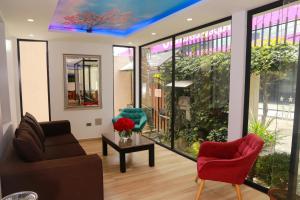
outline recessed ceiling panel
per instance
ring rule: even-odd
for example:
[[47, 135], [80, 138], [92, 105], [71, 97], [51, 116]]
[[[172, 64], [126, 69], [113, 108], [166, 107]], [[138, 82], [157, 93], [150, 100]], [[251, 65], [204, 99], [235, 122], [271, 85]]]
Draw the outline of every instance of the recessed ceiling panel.
[[106, 34], [120, 36], [126, 36], [155, 22], [202, 0], [59, 0], [51, 23], [48, 30], [76, 32], [90, 32], [102, 34]]

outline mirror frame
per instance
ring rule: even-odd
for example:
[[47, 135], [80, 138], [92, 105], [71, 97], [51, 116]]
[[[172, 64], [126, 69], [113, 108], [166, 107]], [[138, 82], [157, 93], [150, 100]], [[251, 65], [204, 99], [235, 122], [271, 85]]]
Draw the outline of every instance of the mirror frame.
[[[64, 79], [64, 108], [65, 110], [74, 109], [102, 109], [102, 75], [101, 56], [99, 55], [95, 55], [77, 54], [63, 54], [63, 61]], [[68, 57], [79, 58], [95, 58], [99, 60], [98, 67], [99, 71], [98, 89], [98, 105], [86, 105], [70, 106], [68, 103], [68, 91], [67, 87], [68, 81], [66, 65], [66, 60]]]

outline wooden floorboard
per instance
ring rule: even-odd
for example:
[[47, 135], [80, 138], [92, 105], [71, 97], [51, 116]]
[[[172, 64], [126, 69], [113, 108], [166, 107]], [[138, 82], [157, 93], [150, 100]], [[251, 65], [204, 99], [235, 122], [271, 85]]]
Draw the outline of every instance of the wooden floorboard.
[[[197, 189], [197, 185], [194, 181], [196, 173], [196, 163], [164, 148], [157, 145], [155, 147], [155, 167], [152, 168], [148, 166], [148, 153], [147, 151], [130, 154], [126, 156], [127, 173], [119, 173], [119, 157], [116, 151], [109, 147], [108, 148], [108, 157], [102, 157], [102, 149], [101, 140], [91, 140], [89, 141], [81, 141], [80, 143], [88, 154], [92, 154], [96, 153], [100, 155], [103, 161], [104, 179], [104, 192], [105, 200], [193, 200]], [[236, 200], [235, 188], [230, 184], [221, 183], [219, 182], [207, 181], [205, 187], [204, 191], [201, 196], [201, 200]], [[243, 200], [268, 200], [269, 198], [264, 194], [245, 185], [241, 185]]]

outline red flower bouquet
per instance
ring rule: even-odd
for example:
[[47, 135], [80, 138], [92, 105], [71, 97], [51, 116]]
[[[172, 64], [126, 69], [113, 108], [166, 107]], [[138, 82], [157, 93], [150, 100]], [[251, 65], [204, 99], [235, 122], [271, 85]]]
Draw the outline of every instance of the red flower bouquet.
[[117, 120], [113, 125], [115, 130], [117, 130], [119, 133], [120, 137], [124, 138], [128, 138], [131, 137], [132, 133], [132, 129], [133, 129], [135, 125], [134, 121], [128, 118], [121, 118]]

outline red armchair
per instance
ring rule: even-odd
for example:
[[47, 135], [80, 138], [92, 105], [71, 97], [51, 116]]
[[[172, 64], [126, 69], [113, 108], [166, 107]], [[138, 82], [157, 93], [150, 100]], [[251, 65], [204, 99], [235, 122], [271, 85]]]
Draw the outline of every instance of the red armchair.
[[201, 146], [198, 157], [197, 162], [198, 177], [201, 181], [196, 196], [196, 200], [199, 200], [202, 192], [204, 188], [205, 180], [219, 181], [233, 184], [235, 187], [238, 199], [238, 200], [242, 200], [242, 197], [240, 189], [240, 185], [244, 183], [245, 178], [251, 169], [258, 155], [262, 149], [264, 144], [263, 140], [255, 134], [250, 134], [245, 137], [232, 142], [221, 143], [215, 142], [205, 142], [201, 144]]

